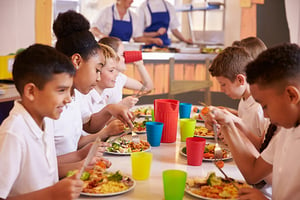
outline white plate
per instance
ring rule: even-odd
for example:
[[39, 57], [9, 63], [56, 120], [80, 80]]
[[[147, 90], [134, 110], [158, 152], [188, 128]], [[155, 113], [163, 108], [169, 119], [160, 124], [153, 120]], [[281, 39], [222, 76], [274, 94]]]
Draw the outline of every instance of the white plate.
[[[224, 161], [232, 159], [232, 156], [230, 152], [228, 150], [227, 154], [228, 152], [228, 157], [226, 158], [219, 159], [223, 161]], [[180, 153], [181, 155], [187, 157], [187, 153], [186, 155], [183, 151], [183, 149], [187, 147], [185, 146], [181, 148]], [[211, 159], [203, 158], [203, 161], [214, 161], [214, 159]]]
[[[193, 193], [191, 190], [192, 188], [189, 187], [188, 184], [186, 184], [185, 191], [187, 193], [190, 195], [195, 197], [198, 198], [205, 200], [225, 200], [223, 199], [212, 198], [208, 197], [202, 196], [198, 194]], [[236, 180], [236, 181], [242, 183], [246, 183], [243, 181]], [[189, 177], [186, 179], [190, 179], [195, 178], [197, 177]], [[237, 199], [225, 199], [228, 200], [239, 200]], [[197, 178], [199, 178], [198, 176]]]
[[134, 179], [130, 178], [133, 182], [133, 185], [126, 190], [118, 192], [110, 193], [101, 194], [91, 193], [87, 193], [81, 192], [81, 195], [89, 196], [98, 197], [102, 197], [113, 196], [118, 195], [131, 191], [136, 185], [136, 181]]
[[199, 137], [207, 139], [214, 139], [214, 136], [202, 136], [194, 135], [194, 137]]
[[[115, 155], [123, 155], [125, 156], [132, 155], [130, 154], [135, 152], [127, 153], [128, 152], [125, 153], [113, 152], [105, 151], [105, 153]], [[143, 151], [140, 152], [147, 152], [151, 150], [151, 145], [149, 148]]]
[[[223, 199], [219, 199], [206, 197], [196, 194], [190, 191], [190, 189], [186, 188], [185, 191], [187, 193], [190, 195], [195, 197], [198, 198], [205, 200], [225, 200]], [[236, 199], [225, 199], [228, 200], [238, 200]]]

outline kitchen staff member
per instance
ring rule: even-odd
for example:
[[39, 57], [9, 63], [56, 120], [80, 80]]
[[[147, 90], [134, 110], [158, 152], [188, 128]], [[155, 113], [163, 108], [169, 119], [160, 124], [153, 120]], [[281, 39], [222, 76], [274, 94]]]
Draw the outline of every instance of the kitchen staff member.
[[123, 41], [130, 41], [131, 37], [135, 42], [143, 42], [147, 44], [151, 44], [162, 45], [162, 40], [158, 38], [153, 38], [143, 37], [143, 27], [139, 24], [140, 22], [136, 14], [130, 8], [130, 7], [134, 0], [117, 0], [114, 4], [104, 8], [100, 14], [97, 19], [93, 24], [91, 31], [97, 39], [101, 39], [102, 37], [113, 36], [119, 38]]
[[148, 0], [141, 4], [139, 11], [139, 19], [143, 21], [144, 32], [144, 36], [148, 37], [157, 38], [161, 38], [165, 47], [171, 44], [170, 38], [168, 36], [168, 29], [170, 29], [173, 34], [178, 40], [191, 44], [193, 40], [189, 39], [186, 39], [178, 29], [180, 25], [176, 15], [176, 12], [174, 6], [168, 2], [164, 0]]

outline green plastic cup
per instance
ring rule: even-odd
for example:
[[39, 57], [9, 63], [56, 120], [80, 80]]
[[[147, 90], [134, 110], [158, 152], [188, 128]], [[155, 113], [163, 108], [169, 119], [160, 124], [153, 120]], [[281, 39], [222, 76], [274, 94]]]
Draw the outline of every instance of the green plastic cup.
[[196, 119], [182, 118], [184, 119], [180, 119], [180, 130], [181, 142], [185, 142], [187, 137], [193, 137], [194, 135], [196, 123]]
[[163, 178], [164, 194], [165, 200], [181, 200], [183, 199], [186, 182], [187, 174], [185, 171], [172, 169], [173, 170], [167, 170], [163, 171]]

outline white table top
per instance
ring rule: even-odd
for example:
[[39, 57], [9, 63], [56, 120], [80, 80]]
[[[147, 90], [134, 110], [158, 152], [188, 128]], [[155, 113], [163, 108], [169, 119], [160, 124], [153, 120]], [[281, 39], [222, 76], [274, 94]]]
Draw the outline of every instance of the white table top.
[[[188, 173], [188, 177], [192, 176], [205, 177], [207, 176], [208, 172], [215, 171], [218, 176], [223, 176], [214, 165], [212, 162], [203, 162], [201, 166], [188, 166], [186, 157], [182, 156], [180, 153], [181, 148], [185, 146], [185, 142], [180, 142], [179, 134], [178, 134], [176, 143], [163, 143], [158, 147], [152, 147], [151, 151], [153, 155], [150, 177], [148, 180], [142, 181], [136, 181], [136, 185], [134, 189], [128, 192], [121, 195], [114, 196], [102, 198], [100, 199], [120, 199], [124, 200], [143, 199], [160, 200], [164, 199], [163, 183], [162, 178], [162, 171], [169, 169], [178, 169], [186, 171]], [[104, 157], [108, 158], [112, 163], [112, 165], [109, 170], [114, 171], [120, 170], [124, 174], [131, 175], [131, 160], [130, 156], [117, 156], [105, 154]], [[224, 171], [231, 177], [240, 180], [244, 180], [240, 172], [236, 166], [233, 161], [225, 161]], [[97, 198], [95, 197], [80, 196], [78, 200], [91, 200]], [[186, 193], [185, 192], [184, 198], [182, 198], [186, 200], [191, 199], [198, 199]], [[146, 134], [140, 134], [141, 139], [146, 139]]]

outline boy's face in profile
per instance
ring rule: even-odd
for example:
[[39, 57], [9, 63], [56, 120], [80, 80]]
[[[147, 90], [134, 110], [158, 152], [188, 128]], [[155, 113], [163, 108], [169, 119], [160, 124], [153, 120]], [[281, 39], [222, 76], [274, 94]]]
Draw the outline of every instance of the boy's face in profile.
[[119, 72], [117, 69], [117, 62], [115, 59], [111, 58], [108, 58], [107, 57], [105, 66], [103, 66], [101, 72], [101, 76], [100, 74], [101, 79], [98, 83], [98, 87], [99, 86], [103, 89], [108, 88], [112, 88], [114, 87], [116, 82], [116, 78]]
[[36, 113], [31, 113], [35, 120], [43, 120], [44, 117], [48, 117], [54, 119], [58, 119], [62, 112], [65, 105], [71, 101], [71, 89], [73, 82], [73, 78], [67, 73], [61, 73], [53, 75], [52, 79], [44, 85], [44, 89], [40, 90], [36, 87], [34, 88], [35, 92], [33, 102], [34, 112]]
[[232, 82], [227, 78], [223, 76], [216, 76], [216, 78], [219, 83], [221, 88], [221, 92], [223, 92], [228, 96], [233, 99], [241, 99], [244, 93], [245, 89], [244, 85], [240, 85], [242, 84], [237, 80], [237, 78]]
[[288, 93], [287, 94], [286, 89], [284, 92], [280, 92], [272, 87], [264, 88], [258, 86], [260, 85], [256, 84], [251, 84], [250, 87], [251, 93], [254, 99], [259, 103], [260, 103], [263, 109], [265, 117], [269, 117], [272, 123], [283, 127], [288, 128], [294, 127], [297, 122], [299, 117], [298, 114], [298, 109], [296, 105], [292, 103]]

